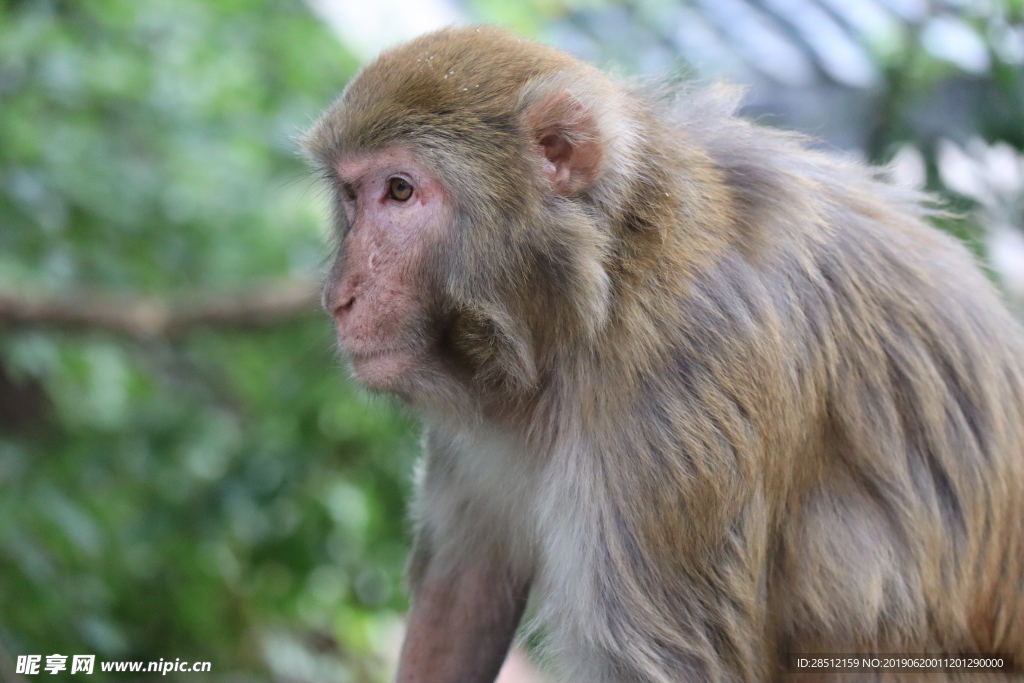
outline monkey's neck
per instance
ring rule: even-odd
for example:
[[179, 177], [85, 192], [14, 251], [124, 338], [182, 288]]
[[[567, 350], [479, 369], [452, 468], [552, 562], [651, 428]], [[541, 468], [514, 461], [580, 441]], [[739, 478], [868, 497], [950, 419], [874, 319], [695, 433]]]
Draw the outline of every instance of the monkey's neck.
[[648, 151], [652, 166], [641, 178], [635, 178], [623, 193], [630, 199], [619, 208], [603, 207], [604, 227], [614, 235], [604, 266], [612, 284], [606, 325], [590, 344], [576, 347], [562, 345], [562, 353], [553, 353], [542, 366], [547, 379], [540, 388], [556, 389], [580, 401], [580, 413], [599, 419], [621, 413], [625, 406], [633, 405], [686, 355], [685, 348], [695, 321], [687, 320], [685, 302], [701, 295], [702, 287], [721, 263], [731, 257], [741, 258], [743, 249], [737, 228], [742, 215], [722, 172], [708, 153], [694, 145], [681, 145], [674, 149]]

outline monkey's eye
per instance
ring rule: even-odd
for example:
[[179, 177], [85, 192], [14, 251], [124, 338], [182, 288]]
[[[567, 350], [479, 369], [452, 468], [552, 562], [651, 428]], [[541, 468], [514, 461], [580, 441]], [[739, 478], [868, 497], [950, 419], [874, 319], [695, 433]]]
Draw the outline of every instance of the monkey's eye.
[[341, 186], [342, 193], [345, 198], [350, 201], [355, 201], [357, 197], [354, 187], [350, 184], [344, 182]]
[[413, 192], [413, 186], [404, 179], [400, 177], [392, 177], [388, 182], [388, 186], [389, 198], [402, 202], [407, 201], [411, 196]]

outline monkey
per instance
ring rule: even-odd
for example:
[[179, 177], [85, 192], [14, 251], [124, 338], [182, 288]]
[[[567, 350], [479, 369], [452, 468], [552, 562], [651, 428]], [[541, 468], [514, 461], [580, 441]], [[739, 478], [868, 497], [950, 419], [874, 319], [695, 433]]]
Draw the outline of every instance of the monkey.
[[1001, 654], [1024, 665], [1024, 333], [966, 248], [928, 222], [936, 206], [914, 191], [894, 186], [882, 170], [824, 153], [798, 134], [765, 128], [736, 115], [740, 96], [727, 86], [696, 88], [622, 83], [558, 50], [486, 26], [442, 29], [385, 51], [357, 74], [302, 139], [303, 150], [331, 191], [338, 249], [322, 294], [353, 377], [372, 392], [394, 397], [424, 422], [424, 451], [412, 513], [411, 608], [396, 680], [402, 683], [480, 683], [494, 680], [519, 629], [535, 632], [563, 680], [593, 683], [873, 680], [1024, 680], [1019, 669], [984, 673], [799, 673], [787, 661], [793, 653]]

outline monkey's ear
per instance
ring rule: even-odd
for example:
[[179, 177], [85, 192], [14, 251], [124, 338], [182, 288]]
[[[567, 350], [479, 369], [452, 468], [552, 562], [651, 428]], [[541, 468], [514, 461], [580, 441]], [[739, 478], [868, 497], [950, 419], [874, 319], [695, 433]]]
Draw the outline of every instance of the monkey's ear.
[[548, 95], [528, 106], [524, 115], [525, 122], [542, 158], [542, 169], [557, 194], [568, 195], [581, 191], [594, 181], [600, 171], [603, 154], [601, 136], [595, 116], [581, 101], [568, 91], [560, 91]]

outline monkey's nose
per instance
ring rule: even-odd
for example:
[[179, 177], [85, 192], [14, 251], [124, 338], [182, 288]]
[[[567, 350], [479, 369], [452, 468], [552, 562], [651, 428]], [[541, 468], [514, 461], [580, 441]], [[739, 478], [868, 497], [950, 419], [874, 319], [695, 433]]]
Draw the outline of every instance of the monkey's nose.
[[333, 312], [333, 316], [339, 326], [339, 327], [343, 324], [345, 319], [351, 311], [354, 304], [355, 298], [354, 296], [349, 296], [344, 302], [334, 308]]

